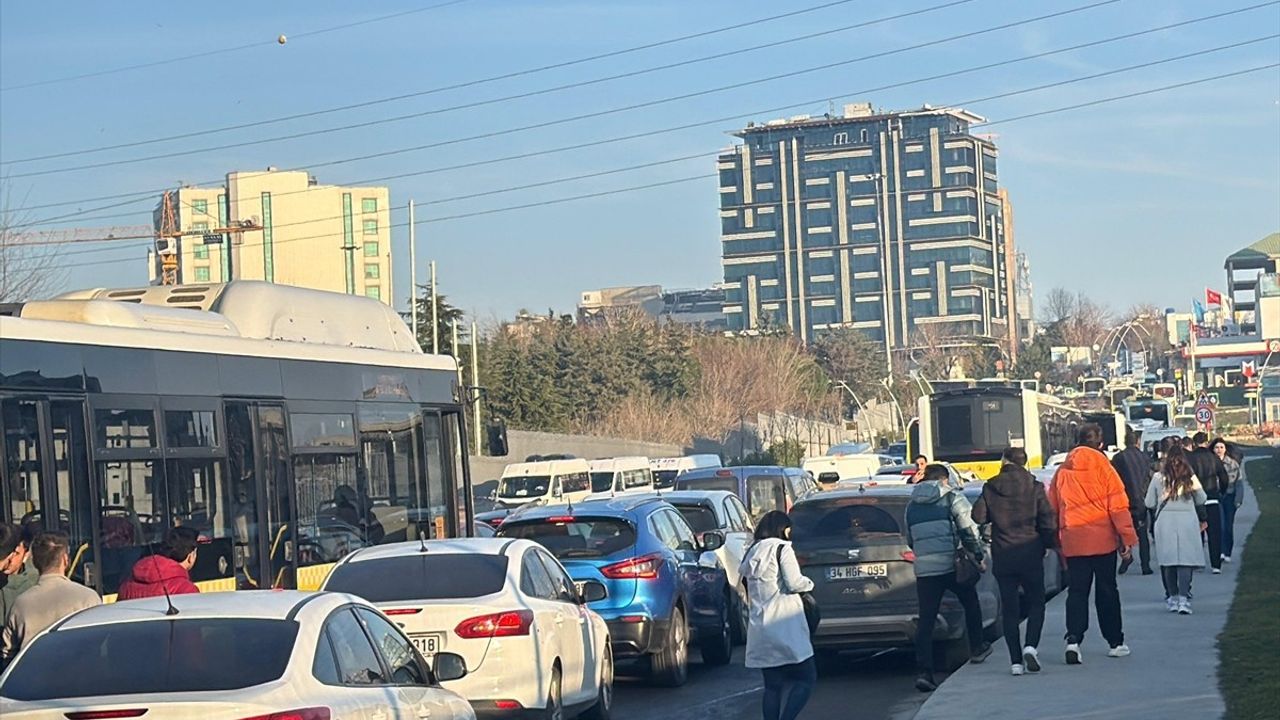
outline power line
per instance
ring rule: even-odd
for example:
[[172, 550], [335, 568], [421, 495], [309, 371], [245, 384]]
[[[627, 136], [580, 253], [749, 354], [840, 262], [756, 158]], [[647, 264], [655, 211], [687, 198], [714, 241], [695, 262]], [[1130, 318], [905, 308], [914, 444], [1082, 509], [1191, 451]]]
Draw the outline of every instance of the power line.
[[[204, 147], [172, 151], [145, 156], [9, 174], [10, 179], [60, 174], [202, 154], [367, 128], [496, 103], [535, 96], [704, 61], [719, 56], [710, 56], [588, 81], [577, 82], [546, 89], [395, 116], [364, 121], [338, 126]], [[647, 108], [835, 68], [989, 33], [1028, 23], [1054, 18], [1116, 3], [1121, 0], [1097, 0], [1090, 4], [1018, 22], [970, 33], [965, 33], [922, 44], [755, 79], [605, 110], [434, 143], [420, 148], [427, 149], [459, 144]], [[938, 6], [878, 19], [851, 27], [865, 26], [953, 6], [960, 2], [949, 2]], [[328, 164], [311, 166], [322, 167]]]
[[[103, 76], [225, 54], [277, 44], [276, 38], [165, 59], [125, 66], [7, 86], [0, 89], [0, 93]], [[295, 34], [290, 37], [296, 39], [314, 36], [443, 8], [463, 3], [470, 0], [448, 0], [447, 2], [415, 9]]]
[[[1221, 80], [1280, 67], [1279, 62], [1202, 78], [1088, 101], [1003, 119], [971, 124], [971, 128], [993, 126], [1095, 106]], [[670, 181], [663, 181], [625, 188], [528, 203], [417, 220], [414, 225], [430, 224], [556, 204], [646, 189], [717, 176], [713, 174], [703, 174]], [[1115, 70], [1009, 92], [991, 98], [1001, 98], [1060, 86], [1170, 61], [1170, 59]], [[276, 240], [273, 244], [340, 237], [343, 233], [323, 233], [323, 234]], [[409, 223], [391, 223], [388, 228], [407, 227]], [[244, 243], [239, 247], [259, 247], [265, 243]], [[94, 250], [64, 252], [64, 255], [94, 252]], [[68, 264], [63, 267], [74, 267], [96, 263]], [[133, 246], [137, 248], [149, 247], [149, 244]], [[1280, 37], [1279, 33], [1262, 39]], [[977, 102], [975, 98], [964, 103]], [[125, 249], [114, 246], [111, 250]], [[1211, 50], [1197, 53], [1204, 54]]]
[[484, 78], [356, 103], [197, 131], [110, 145], [6, 161], [0, 164], [16, 164], [134, 147], [279, 123], [379, 105], [459, 89], [471, 87], [638, 52], [815, 12], [850, 3], [856, 0], [835, 0], [812, 6], [774, 15], [598, 54], [509, 72]]
[[[788, 111], [826, 101], [830, 96], [782, 106], [723, 116], [681, 125], [529, 152], [359, 180], [353, 184], [368, 184], [519, 160], [600, 146], [717, 124], [749, 116]], [[1280, 0], [1268, 2], [1141, 30], [1015, 58], [905, 81], [840, 93], [839, 96], [863, 95], [1007, 66], [1023, 62], [1130, 39], [1279, 4]], [[108, 199], [122, 196], [106, 196], [35, 206], [29, 209]], [[312, 191], [308, 188], [278, 194], [282, 196]], [[151, 191], [134, 202], [152, 197], [161, 190]], [[95, 219], [130, 217], [134, 214], [96, 217]], [[25, 226], [35, 226], [45, 221], [38, 221]], [[130, 194], [123, 197], [134, 197]]]

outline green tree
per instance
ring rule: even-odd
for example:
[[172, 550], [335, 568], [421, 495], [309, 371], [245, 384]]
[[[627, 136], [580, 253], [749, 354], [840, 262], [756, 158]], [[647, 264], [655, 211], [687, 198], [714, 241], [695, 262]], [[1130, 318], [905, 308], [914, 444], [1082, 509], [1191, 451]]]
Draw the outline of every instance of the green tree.
[[[452, 354], [452, 323], [457, 322], [460, 333], [465, 334], [463, 311], [449, 303], [444, 294], [435, 296], [435, 301], [439, 303], [438, 321], [437, 328], [439, 336], [439, 353], [446, 355]], [[431, 317], [433, 298], [430, 284], [419, 284], [417, 296], [412, 301], [417, 305], [418, 319], [418, 326], [417, 342], [424, 352], [432, 352], [432, 338]], [[407, 323], [411, 323], [412, 313], [400, 313]]]
[[[833, 382], [843, 382], [864, 401], [877, 393], [880, 380], [884, 374], [885, 364], [882, 349], [859, 330], [841, 328], [822, 335], [811, 345], [811, 350], [818, 365]], [[847, 417], [851, 416], [857, 404], [842, 390]]]

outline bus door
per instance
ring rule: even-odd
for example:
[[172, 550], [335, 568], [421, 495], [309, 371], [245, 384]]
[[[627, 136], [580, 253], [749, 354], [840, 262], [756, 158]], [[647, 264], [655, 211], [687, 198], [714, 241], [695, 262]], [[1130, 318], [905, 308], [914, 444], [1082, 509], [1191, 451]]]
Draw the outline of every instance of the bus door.
[[239, 587], [247, 589], [290, 588], [295, 586], [296, 557], [292, 523], [293, 511], [292, 485], [283, 405], [273, 403], [229, 401], [225, 405], [227, 421], [229, 470], [235, 509], [233, 527], [236, 573]]
[[3, 502], [0, 518], [15, 523], [38, 522], [39, 528], [66, 531], [70, 537], [71, 563], [68, 574], [79, 582], [96, 587], [93, 571], [93, 505], [90, 495], [84, 402], [77, 399], [43, 398], [36, 399], [0, 398], [0, 444], [3, 448], [3, 482], [0, 487], [0, 498]]

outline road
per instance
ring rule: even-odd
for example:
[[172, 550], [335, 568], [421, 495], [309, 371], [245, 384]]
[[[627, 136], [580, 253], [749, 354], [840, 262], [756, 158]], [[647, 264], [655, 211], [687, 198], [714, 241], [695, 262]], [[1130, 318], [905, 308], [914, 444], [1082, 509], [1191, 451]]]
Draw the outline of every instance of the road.
[[[655, 688], [636, 678], [618, 677], [613, 716], [620, 720], [756, 720], [760, 717], [761, 673], [743, 667], [742, 651], [739, 647], [730, 666], [715, 668], [704, 667], [696, 659], [691, 662], [689, 680], [684, 687], [676, 689]], [[926, 698], [912, 686], [915, 676], [913, 655], [906, 650], [872, 654], [842, 654], [834, 662], [821, 664], [818, 687], [801, 718], [874, 718], [878, 720], [910, 720]]]

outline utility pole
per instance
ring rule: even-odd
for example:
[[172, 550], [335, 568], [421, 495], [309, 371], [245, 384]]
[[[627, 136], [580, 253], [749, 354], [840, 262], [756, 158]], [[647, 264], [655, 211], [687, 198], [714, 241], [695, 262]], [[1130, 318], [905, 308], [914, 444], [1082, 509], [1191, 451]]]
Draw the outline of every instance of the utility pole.
[[414, 217], [414, 202], [411, 198], [408, 202], [409, 232], [409, 246], [411, 281], [411, 322], [415, 343], [418, 343], [419, 331], [417, 295], [418, 289], [416, 271], [417, 267], [416, 260], [416, 243]]
[[478, 371], [478, 335], [477, 324], [474, 320], [471, 324], [471, 376], [474, 389], [472, 424], [474, 428], [475, 452], [476, 456], [480, 456], [482, 452], [481, 427], [481, 416], [480, 381]]
[[436, 275], [436, 263], [433, 259], [430, 263], [431, 310], [432, 346], [432, 354], [439, 354], [439, 338], [437, 282]]
[[457, 320], [453, 319], [451, 322], [451, 353], [455, 361], [459, 383], [463, 384], [463, 376], [462, 367], [458, 362], [459, 358], [458, 351], [458, 343]]

